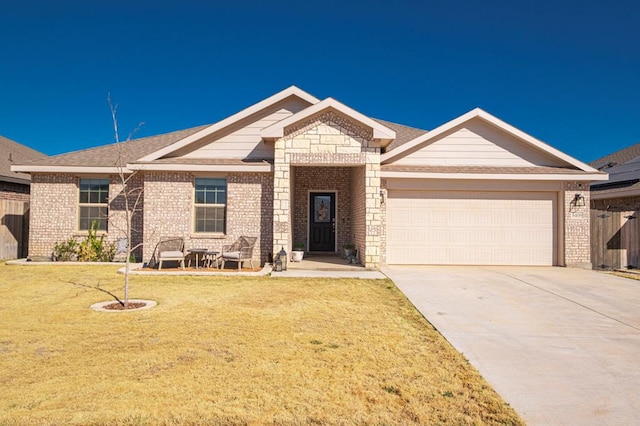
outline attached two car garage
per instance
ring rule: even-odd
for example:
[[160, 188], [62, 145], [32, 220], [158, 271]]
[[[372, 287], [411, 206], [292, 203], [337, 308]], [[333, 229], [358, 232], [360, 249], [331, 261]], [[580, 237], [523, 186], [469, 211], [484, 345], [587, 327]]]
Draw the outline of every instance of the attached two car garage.
[[558, 191], [537, 190], [529, 191], [440, 190], [404, 189], [390, 189], [387, 194], [386, 205], [387, 217], [386, 242], [387, 264], [449, 264], [472, 265], [558, 265]]

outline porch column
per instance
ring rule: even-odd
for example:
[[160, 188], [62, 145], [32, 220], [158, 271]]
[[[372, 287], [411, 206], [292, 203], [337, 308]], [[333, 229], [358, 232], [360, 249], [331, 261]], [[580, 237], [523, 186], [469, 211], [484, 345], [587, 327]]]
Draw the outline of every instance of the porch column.
[[366, 234], [365, 239], [365, 250], [364, 263], [365, 267], [372, 269], [379, 269], [381, 260], [381, 251], [380, 253], [382, 217], [380, 199], [380, 157], [378, 153], [367, 154], [367, 161], [365, 175], [366, 184], [365, 215]]
[[273, 231], [273, 252], [274, 256], [284, 247], [287, 252], [290, 252], [291, 230], [291, 204], [290, 199], [291, 195], [291, 180], [290, 176], [291, 170], [285, 149], [285, 140], [281, 138], [275, 141], [274, 164], [274, 186], [273, 209], [273, 218], [274, 222]]

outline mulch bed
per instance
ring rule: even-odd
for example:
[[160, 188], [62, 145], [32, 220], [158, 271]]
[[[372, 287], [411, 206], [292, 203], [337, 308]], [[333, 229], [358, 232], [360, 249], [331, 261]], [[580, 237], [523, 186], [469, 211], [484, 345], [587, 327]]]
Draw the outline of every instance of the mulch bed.
[[147, 304], [148, 303], [140, 302], [129, 302], [125, 308], [125, 305], [118, 302], [115, 302], [108, 305], [103, 306], [104, 309], [111, 310], [121, 310], [138, 309], [146, 306]]

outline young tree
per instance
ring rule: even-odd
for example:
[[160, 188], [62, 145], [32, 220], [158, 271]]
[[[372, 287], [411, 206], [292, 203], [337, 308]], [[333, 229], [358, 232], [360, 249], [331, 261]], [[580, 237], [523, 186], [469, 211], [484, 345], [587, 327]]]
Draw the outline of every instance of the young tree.
[[134, 241], [134, 234], [142, 235], [142, 229], [137, 229], [136, 217], [142, 213], [142, 208], [144, 188], [139, 171], [132, 171], [127, 169], [125, 156], [126, 142], [130, 141], [134, 134], [144, 123], [139, 123], [124, 142], [120, 140], [117, 113], [117, 104], [112, 104], [110, 92], [107, 99], [112, 119], [115, 143], [117, 148], [117, 157], [115, 165], [117, 170], [117, 177], [119, 188], [118, 192], [114, 200], [110, 200], [110, 205], [118, 206], [123, 217], [117, 218], [110, 213], [109, 223], [123, 234], [126, 242], [126, 254], [124, 276], [124, 294], [123, 303], [126, 310], [129, 306], [129, 280], [130, 264], [133, 252], [143, 245], [142, 241]]

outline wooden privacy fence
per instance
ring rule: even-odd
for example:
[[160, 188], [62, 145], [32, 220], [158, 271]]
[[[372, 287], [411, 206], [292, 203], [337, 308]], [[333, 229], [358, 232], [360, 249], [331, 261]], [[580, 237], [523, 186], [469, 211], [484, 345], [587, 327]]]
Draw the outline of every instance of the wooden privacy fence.
[[28, 235], [29, 213], [29, 202], [10, 200], [0, 200], [0, 259], [13, 259], [26, 257], [28, 253]]
[[594, 268], [610, 270], [631, 268], [635, 269], [640, 267], [640, 216], [638, 210], [624, 211], [591, 209], [591, 260]]

